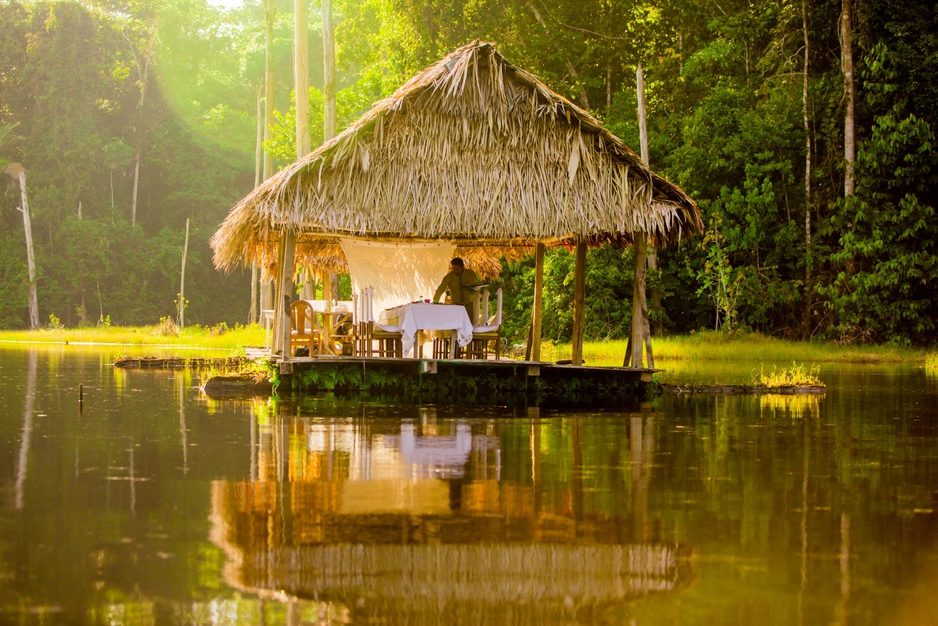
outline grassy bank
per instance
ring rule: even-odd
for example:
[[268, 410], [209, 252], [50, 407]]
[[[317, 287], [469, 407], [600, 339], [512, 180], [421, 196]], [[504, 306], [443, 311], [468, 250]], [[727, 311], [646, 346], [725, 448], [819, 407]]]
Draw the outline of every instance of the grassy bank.
[[[869, 364], [921, 366], [937, 360], [933, 351], [929, 355], [926, 350], [885, 346], [844, 346], [822, 343], [788, 341], [756, 334], [728, 334], [704, 332], [675, 337], [653, 338], [653, 348], [656, 367], [662, 370], [655, 378], [662, 384], [689, 385], [756, 385], [764, 371], [795, 372], [805, 370], [813, 373], [852, 364]], [[622, 366], [627, 344], [624, 340], [604, 342], [589, 342], [584, 347], [584, 359], [587, 365], [604, 366]], [[546, 345], [542, 351], [542, 359], [553, 361], [570, 358], [571, 349], [568, 345]]]
[[193, 326], [180, 330], [165, 325], [130, 327], [104, 327], [69, 329], [44, 329], [33, 331], [0, 331], [0, 343], [15, 344], [89, 344], [130, 346], [177, 347], [192, 349], [206, 349], [226, 351], [233, 355], [246, 346], [263, 346], [265, 342], [265, 330], [257, 325], [241, 326], [229, 329], [223, 325], [210, 328]]
[[[757, 334], [725, 334], [713, 332], [702, 332], [683, 336], [653, 338], [654, 358], [666, 361], [733, 361], [789, 363], [793, 361], [815, 363], [928, 363], [933, 367], [938, 363], [935, 353], [924, 350], [889, 346], [840, 346], [832, 344], [787, 341]], [[193, 325], [181, 331], [170, 326], [111, 327], [43, 329], [34, 331], [18, 331], [0, 330], [0, 343], [67, 343], [110, 344], [136, 346], [176, 346], [207, 349], [238, 350], [246, 346], [262, 346], [266, 343], [264, 329], [255, 324], [229, 329], [223, 325], [210, 328]], [[584, 359], [588, 365], [621, 366], [627, 345], [625, 341], [585, 342]], [[545, 342], [542, 347], [542, 360], [554, 361], [571, 358], [571, 345]]]
[[[789, 371], [807, 364], [816, 365], [865, 363], [922, 365], [934, 372], [938, 363], [938, 355], [933, 351], [885, 346], [841, 346], [830, 344], [787, 341], [755, 334], [726, 335], [712, 331], [676, 337], [654, 338], [655, 367], [664, 370], [656, 375], [659, 382], [666, 384], [753, 384], [762, 371], [776, 367]], [[0, 345], [59, 344], [120, 346], [122, 354], [147, 354], [154, 356], [182, 356], [200, 350], [218, 351], [218, 356], [236, 356], [249, 346], [262, 346], [266, 343], [264, 329], [256, 325], [229, 329], [223, 326], [211, 328], [195, 326], [180, 331], [164, 324], [156, 326], [71, 329], [46, 329], [34, 331], [0, 331]], [[621, 366], [626, 349], [626, 341], [586, 342], [583, 356], [588, 366]], [[555, 361], [571, 358], [570, 344], [554, 344], [547, 342], [542, 347], [542, 361]]]
[[[730, 362], [735, 361], [789, 363], [793, 361], [816, 363], [925, 363], [926, 350], [885, 346], [841, 346], [832, 344], [788, 341], [756, 334], [725, 334], [714, 332], [704, 332], [681, 336], [657, 338], [653, 339], [654, 358], [665, 361], [711, 361]], [[588, 365], [621, 366], [627, 345], [627, 341], [609, 341], [605, 342], [587, 342], [584, 347], [584, 359]], [[569, 344], [546, 344], [542, 349], [542, 359], [552, 361], [570, 358], [571, 348]]]

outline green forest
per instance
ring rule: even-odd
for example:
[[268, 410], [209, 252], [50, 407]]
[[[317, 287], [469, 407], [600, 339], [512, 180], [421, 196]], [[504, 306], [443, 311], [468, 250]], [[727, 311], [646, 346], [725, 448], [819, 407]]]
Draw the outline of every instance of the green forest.
[[[699, 205], [706, 231], [657, 253], [657, 268], [649, 271], [649, 314], [655, 334], [681, 334], [706, 329], [758, 332], [783, 338], [928, 346], [938, 338], [938, 240], [935, 130], [938, 126], [938, 15], [931, 1], [916, 0], [333, 0], [340, 131], [414, 74], [461, 45], [476, 39], [495, 42], [501, 54], [589, 112], [639, 152], [636, 75], [642, 67], [651, 168], [683, 188]], [[275, 124], [259, 146], [265, 79], [265, 8], [261, 0], [225, 8], [203, 0], [0, 1], [0, 328], [30, 327], [29, 290], [35, 284], [41, 326], [151, 325], [178, 312], [181, 258], [189, 222], [185, 299], [187, 324], [248, 323], [252, 270], [224, 274], [214, 270], [208, 241], [230, 208], [257, 184], [262, 150], [281, 168], [294, 160], [293, 0], [276, 0], [273, 33]], [[587, 340], [619, 339], [629, 335], [633, 266], [631, 250], [591, 249], [587, 264]], [[563, 248], [549, 250], [545, 263], [545, 339], [568, 342], [572, 332], [573, 253]], [[529, 327], [534, 259], [502, 263], [506, 335], [523, 341]], [[310, 2], [309, 57], [312, 147], [323, 143], [323, 59], [321, 6]], [[35, 266], [31, 284], [23, 206], [27, 197]]]

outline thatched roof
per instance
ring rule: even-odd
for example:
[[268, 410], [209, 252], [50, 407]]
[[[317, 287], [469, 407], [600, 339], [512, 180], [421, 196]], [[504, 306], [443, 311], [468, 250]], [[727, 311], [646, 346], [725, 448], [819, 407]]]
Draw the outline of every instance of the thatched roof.
[[420, 73], [330, 141], [265, 181], [234, 207], [211, 240], [219, 269], [269, 256], [283, 228], [297, 233], [297, 257], [304, 257], [303, 246], [331, 246], [342, 236], [405, 241], [454, 240], [464, 255], [470, 246], [529, 247], [536, 242], [554, 243], [583, 238], [591, 242], [630, 241], [632, 232], [644, 232], [659, 241], [672, 241], [703, 228], [696, 205], [681, 189], [647, 169], [633, 151], [588, 113], [544, 85], [535, 76], [507, 62], [492, 44], [475, 42], [462, 47]]

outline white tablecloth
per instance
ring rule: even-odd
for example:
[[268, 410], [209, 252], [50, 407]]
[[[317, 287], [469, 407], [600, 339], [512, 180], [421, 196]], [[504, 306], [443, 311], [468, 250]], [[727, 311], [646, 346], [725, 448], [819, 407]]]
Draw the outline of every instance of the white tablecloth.
[[401, 327], [402, 333], [403, 353], [408, 354], [413, 348], [418, 331], [448, 330], [456, 332], [457, 344], [461, 347], [468, 345], [472, 339], [473, 327], [464, 305], [420, 303], [412, 303], [382, 311], [379, 315], [379, 323], [397, 325]]

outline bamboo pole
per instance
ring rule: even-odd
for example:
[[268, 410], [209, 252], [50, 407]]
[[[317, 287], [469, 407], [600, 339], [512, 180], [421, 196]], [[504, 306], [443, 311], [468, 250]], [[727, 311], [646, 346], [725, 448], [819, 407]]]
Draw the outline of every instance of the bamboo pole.
[[584, 313], [585, 305], [585, 280], [587, 247], [586, 243], [578, 238], [576, 249], [574, 284], [574, 305], [572, 351], [572, 365], [582, 365], [583, 359], [583, 348], [585, 317]]

